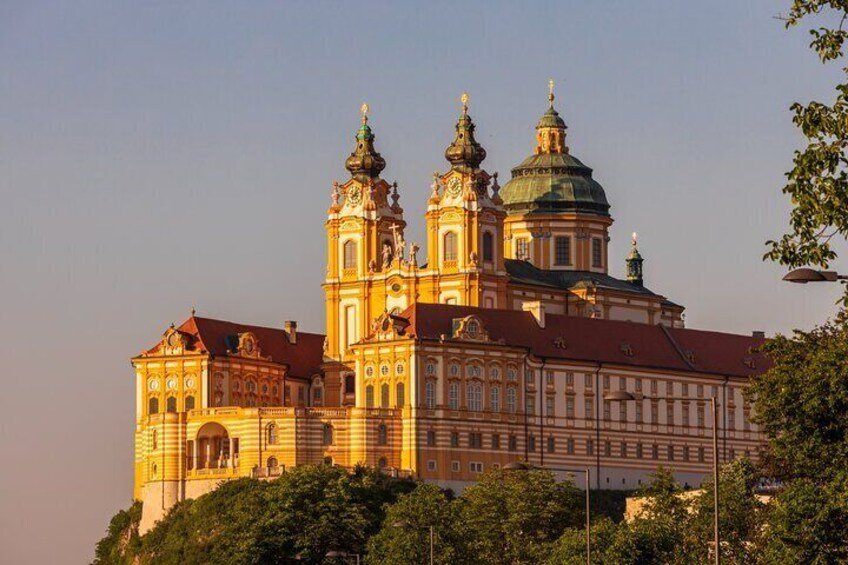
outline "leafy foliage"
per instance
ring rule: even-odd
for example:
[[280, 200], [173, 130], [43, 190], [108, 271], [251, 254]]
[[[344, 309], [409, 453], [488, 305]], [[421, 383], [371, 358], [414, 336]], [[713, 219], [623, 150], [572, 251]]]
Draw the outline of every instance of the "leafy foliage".
[[[769, 250], [764, 257], [791, 267], [813, 265], [825, 268], [838, 256], [830, 243], [834, 236], [848, 237], [848, 176], [846, 154], [848, 143], [848, 79], [835, 86], [836, 97], [832, 104], [813, 101], [806, 105], [795, 103], [791, 107], [794, 114], [793, 121], [807, 139], [807, 148], [795, 152], [793, 169], [787, 173], [787, 183], [782, 192], [790, 196], [793, 207], [790, 216], [791, 232], [784, 235], [777, 241], [768, 241]], [[785, 22], [787, 27], [798, 26], [808, 17], [835, 18], [839, 23], [810, 30], [812, 40], [810, 45], [823, 63], [842, 59], [843, 47], [848, 33], [843, 28], [848, 12], [848, 0], [794, 0]], [[848, 288], [842, 300], [848, 306]]]
[[106, 536], [99, 541], [95, 550], [94, 565], [130, 565], [133, 561], [133, 556], [137, 553], [140, 546], [140, 541], [138, 533], [138, 525], [140, 521], [142, 508], [141, 502], [136, 501], [126, 510], [121, 510], [111, 519]]

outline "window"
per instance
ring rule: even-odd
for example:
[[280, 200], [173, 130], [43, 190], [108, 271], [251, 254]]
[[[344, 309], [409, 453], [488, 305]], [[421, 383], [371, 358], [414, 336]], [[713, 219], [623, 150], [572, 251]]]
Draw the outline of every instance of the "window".
[[345, 375], [344, 384], [344, 390], [345, 394], [355, 394], [355, 376], [351, 374]]
[[389, 384], [385, 383], [381, 385], [381, 408], [388, 408], [389, 406], [390, 395]]
[[405, 392], [404, 383], [400, 382], [396, 384], [396, 407], [403, 407], [405, 402]]
[[574, 419], [574, 399], [570, 397], [569, 396], [566, 400], [566, 417], [570, 419]]
[[656, 402], [652, 402], [651, 405], [651, 423], [655, 425], [658, 424], [658, 405]]
[[555, 451], [555, 439], [552, 435], [547, 438], [547, 452], [550, 453], [554, 453]]
[[642, 457], [643, 459], [643, 444], [641, 443], [637, 443], [636, 450], [636, 457], [641, 459]]
[[669, 461], [674, 461], [675, 457], [675, 450], [673, 445], [669, 445], [668, 448], [667, 453], [667, 457]]
[[611, 419], [611, 402], [605, 400], [603, 404], [603, 408], [604, 412], [603, 417], [605, 421], [610, 421]]
[[366, 400], [365, 405], [366, 403], [366, 408], [374, 408], [374, 389], [373, 385], [367, 385], [365, 391]]
[[388, 376], [389, 374], [389, 368], [388, 364], [382, 364], [380, 368], [380, 374], [383, 376]]
[[469, 432], [469, 448], [474, 448], [478, 449], [483, 447], [482, 443], [482, 433], [476, 432]]
[[650, 389], [652, 394], [657, 394], [658, 389], [658, 385], [657, 381], [652, 379], [650, 382]]
[[688, 396], [689, 392], [689, 388], [688, 383], [682, 383], [681, 387], [682, 391], [682, 396]]
[[[482, 376], [482, 368], [477, 365], [469, 365], [468, 368], [468, 376], [471, 377], [478, 377], [478, 378]], [[466, 332], [470, 335], [476, 335], [479, 330], [479, 325], [475, 322], [472, 321], [467, 324], [466, 328]]]
[[566, 386], [569, 388], [573, 387], [574, 383], [574, 374], [571, 372], [567, 372], [566, 375]]
[[729, 406], [727, 415], [728, 419], [728, 430], [736, 430], [736, 414], [734, 408]]
[[494, 238], [491, 232], [484, 232], [483, 237], [483, 261], [490, 262], [494, 260]]
[[431, 471], [435, 471], [437, 468], [437, 462], [434, 460], [428, 460], [427, 465], [428, 470]]
[[536, 441], [535, 436], [531, 435], [528, 438], [528, 451], [533, 452], [535, 452], [536, 446]]
[[627, 442], [622, 441], [620, 444], [620, 456], [625, 459], [628, 455], [628, 447]]
[[704, 393], [704, 389], [703, 385], [697, 385], [697, 395], [699, 398], [703, 397]]
[[612, 453], [611, 441], [605, 441], [604, 444], [604, 454], [606, 457], [610, 457]]
[[490, 377], [495, 380], [500, 379], [500, 371], [499, 366], [495, 365], [490, 368]]
[[566, 447], [568, 455], [569, 454], [574, 454], [575, 450], [575, 442], [573, 438], [569, 438], [568, 437]]
[[277, 444], [278, 440], [277, 432], [277, 428], [276, 424], [272, 422], [267, 425], [266, 430], [266, 440], [267, 444]]
[[534, 373], [533, 369], [526, 369], [525, 372], [525, 383], [530, 386], [534, 386], [535, 382], [534, 381]]
[[586, 454], [589, 455], [593, 455], [594, 451], [594, 444], [592, 439], [587, 439], [586, 444]]
[[448, 402], [450, 410], [454, 410], [454, 411], [459, 409], [459, 383], [455, 382], [451, 382], [449, 385], [449, 389]]
[[657, 444], [652, 444], [651, 449], [651, 458], [655, 460], [659, 458], [659, 449]]
[[428, 361], [426, 365], [425, 372], [426, 375], [431, 376], [435, 376], [436, 374], [436, 365], [433, 361]]
[[347, 240], [343, 246], [343, 269], [349, 269], [356, 268], [357, 264], [357, 260], [356, 256], [357, 252], [357, 243], [352, 240]]
[[320, 386], [315, 386], [313, 389], [313, 403], [317, 405], [320, 405], [322, 401], [322, 387]]
[[592, 266], [599, 268], [603, 266], [602, 261], [602, 243], [600, 238], [592, 238]]
[[453, 448], [459, 447], [459, 433], [455, 431], [451, 432], [451, 447], [455, 447]]
[[704, 461], [705, 463], [705, 450], [703, 447], [699, 447], [698, 450], [698, 461], [703, 463]]
[[703, 428], [705, 425], [705, 417], [704, 406], [698, 406], [697, 411], [697, 426]]
[[635, 419], [636, 423], [641, 424], [643, 423], [643, 405], [641, 401], [637, 401], [635, 405]]
[[666, 384], [666, 394], [671, 397], [674, 393], [673, 389], [674, 389], [672, 381], [667, 381]]
[[443, 235], [443, 257], [445, 261], [457, 261], [457, 236], [455, 232], [448, 231]]
[[690, 424], [690, 409], [688, 401], [684, 401], [682, 405], [682, 425], [687, 428]]
[[516, 241], [516, 258], [520, 260], [530, 260], [530, 251], [529, 240], [526, 238], [518, 238]]
[[153, 429], [151, 445], [152, 443], [152, 450], [157, 450], [158, 448], [158, 430], [154, 430]]
[[492, 434], [491, 439], [491, 443], [492, 449], [496, 450], [500, 449], [500, 438], [499, 434]]
[[452, 472], [459, 472], [461, 468], [460, 463], [459, 461], [455, 460], [454, 459], [451, 463], [451, 468]]
[[547, 386], [554, 386], [555, 382], [555, 375], [553, 371], [546, 371], [546, 382]]
[[395, 373], [397, 375], [403, 375], [404, 373], [404, 367], [403, 363], [398, 363], [396, 364]]
[[493, 412], [500, 412], [500, 388], [497, 386], [492, 386], [490, 389], [490, 410]]
[[471, 462], [470, 461], [469, 466], [470, 471], [474, 473], [478, 473], [478, 474], [483, 472], [483, 463], [481, 462]]
[[535, 415], [535, 394], [528, 394], [526, 400], [526, 405], [525, 410], [527, 414]]
[[642, 391], [642, 380], [638, 378], [635, 381], [635, 390], [638, 392]]
[[333, 439], [334, 433], [333, 426], [326, 422], [323, 426], [322, 442], [324, 446], [329, 446], [333, 444]]
[[451, 363], [449, 366], [449, 372], [450, 376], [454, 377], [459, 375], [459, 365], [456, 363]]
[[433, 380], [428, 380], [425, 385], [425, 404], [428, 409], [435, 409], [436, 403], [436, 384]]
[[626, 377], [620, 377], [618, 378], [619, 384], [619, 390], [624, 391], [626, 390]]
[[611, 379], [609, 375], [604, 375], [603, 378], [603, 388], [607, 391], [610, 387]]
[[683, 457], [684, 461], [689, 461], [690, 459], [690, 450], [688, 444], [687, 446], [683, 446]]
[[188, 411], [193, 410], [195, 407], [195, 397], [191, 395], [185, 397], [185, 410]]
[[510, 435], [508, 438], [508, 450], [511, 451], [516, 451], [517, 449], [517, 437], [514, 435]]
[[508, 387], [506, 391], [506, 401], [507, 411], [511, 414], [516, 414], [516, 407], [517, 403], [516, 398], [516, 389], [513, 387]]
[[436, 432], [432, 430], [428, 430], [426, 434], [426, 442], [428, 447], [432, 447], [436, 446]]
[[507, 368], [507, 380], [513, 382], [517, 381], [517, 371], [515, 367], [511, 366]]
[[388, 437], [387, 426], [384, 424], [380, 424], [378, 427], [378, 436], [377, 441], [378, 445], [388, 445]]
[[585, 399], [584, 406], [584, 413], [585, 411], [584, 419], [593, 419], [593, 403], [592, 399]]
[[588, 373], [584, 375], [584, 388], [587, 390], [592, 390], [593, 386], [593, 382], [591, 374]]
[[555, 265], [560, 266], [571, 265], [571, 257], [570, 253], [571, 241], [569, 236], [559, 236], [554, 239], [555, 245], [555, 257], [554, 261]]
[[672, 426], [674, 426], [674, 406], [672, 402], [668, 402], [667, 407], [667, 425]]
[[177, 410], [177, 399], [173, 396], [169, 396], [166, 401], [166, 411], [174, 414]]
[[555, 417], [555, 398], [552, 396], [548, 396], [546, 399], [546, 415], [550, 418]]
[[372, 377], [374, 374], [374, 367], [369, 365], [365, 369], [365, 373], [366, 377]]

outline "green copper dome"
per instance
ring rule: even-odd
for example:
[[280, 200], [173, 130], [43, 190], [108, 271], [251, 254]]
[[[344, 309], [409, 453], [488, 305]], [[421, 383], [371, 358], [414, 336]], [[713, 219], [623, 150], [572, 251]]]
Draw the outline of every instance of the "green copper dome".
[[603, 189], [599, 183], [592, 178], [592, 169], [568, 153], [541, 153], [529, 157], [512, 170], [512, 179], [504, 185], [499, 194], [508, 213], [535, 213], [580, 212], [608, 216], [610, 207]]

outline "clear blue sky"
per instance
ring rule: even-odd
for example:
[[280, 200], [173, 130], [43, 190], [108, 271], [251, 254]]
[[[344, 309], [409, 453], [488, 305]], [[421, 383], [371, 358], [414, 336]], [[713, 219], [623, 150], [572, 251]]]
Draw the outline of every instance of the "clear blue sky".
[[606, 188], [615, 221], [612, 233], [613, 274], [621, 274], [630, 232], [640, 232], [648, 286], [687, 307], [688, 326], [739, 332], [805, 329], [833, 314], [838, 287], [781, 284], [782, 268], [760, 261], [766, 239], [782, 234], [788, 207], [780, 189], [794, 149], [803, 142], [789, 120], [792, 100], [831, 99], [839, 65], [824, 68], [809, 50], [802, 30], [786, 31], [775, 17], [790, 1], [455, 2], [8, 2], [0, 5], [0, 343], [3, 390], [0, 401], [0, 557], [3, 563], [80, 563], [90, 559], [112, 513], [130, 503], [134, 417], [133, 375], [128, 359], [155, 342], [170, 322], [185, 319], [193, 305], [204, 315], [277, 326], [295, 318], [305, 330], [323, 331], [324, 218], [333, 178], [343, 179], [362, 101], [370, 103], [377, 146], [389, 163], [383, 176], [398, 181], [411, 235], [420, 242], [431, 171], [447, 167], [442, 152], [450, 141], [463, 89], [471, 94], [471, 112], [489, 156], [483, 166], [507, 179], [509, 170], [531, 152], [534, 123], [545, 109], [548, 78], [557, 80], [557, 107], [570, 126], [568, 143]]

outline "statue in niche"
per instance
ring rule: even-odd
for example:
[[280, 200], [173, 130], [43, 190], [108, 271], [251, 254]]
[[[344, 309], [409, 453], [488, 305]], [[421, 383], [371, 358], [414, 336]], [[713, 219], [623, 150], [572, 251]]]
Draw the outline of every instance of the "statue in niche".
[[382, 251], [382, 263], [384, 268], [389, 268], [393, 259], [393, 254], [391, 245], [388, 243], [384, 243]]

